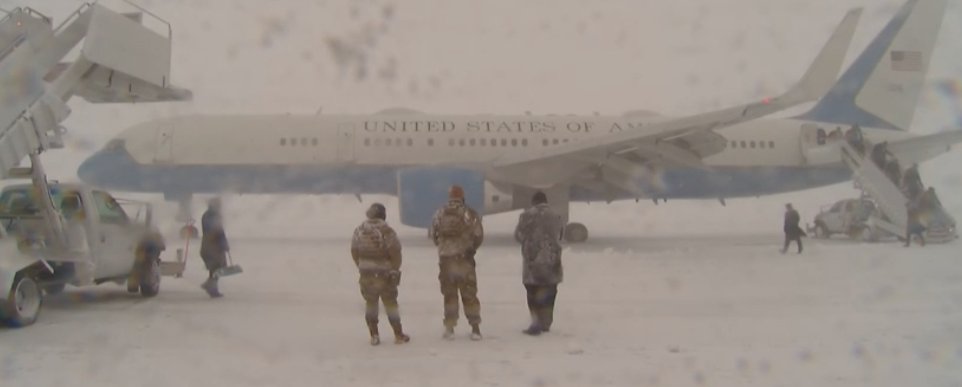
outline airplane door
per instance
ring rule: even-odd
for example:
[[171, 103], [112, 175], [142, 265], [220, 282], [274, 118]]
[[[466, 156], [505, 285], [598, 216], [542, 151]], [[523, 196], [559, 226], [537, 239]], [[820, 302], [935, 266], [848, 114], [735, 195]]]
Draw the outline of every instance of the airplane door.
[[354, 135], [355, 129], [353, 124], [338, 124], [337, 133], [338, 138], [337, 143], [337, 149], [338, 161], [345, 162], [349, 162], [354, 161], [354, 145], [355, 147]]
[[156, 128], [155, 137], [155, 152], [154, 163], [169, 163], [173, 161], [172, 148], [173, 143], [174, 127], [168, 124], [166, 124]]

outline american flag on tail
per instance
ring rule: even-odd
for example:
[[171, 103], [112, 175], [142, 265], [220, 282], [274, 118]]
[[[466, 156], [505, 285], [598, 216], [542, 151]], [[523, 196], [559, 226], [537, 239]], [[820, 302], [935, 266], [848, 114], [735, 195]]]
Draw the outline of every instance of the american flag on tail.
[[922, 71], [923, 65], [922, 53], [918, 51], [902, 51], [894, 50], [890, 52], [891, 69], [895, 71], [906, 71], [917, 72]]

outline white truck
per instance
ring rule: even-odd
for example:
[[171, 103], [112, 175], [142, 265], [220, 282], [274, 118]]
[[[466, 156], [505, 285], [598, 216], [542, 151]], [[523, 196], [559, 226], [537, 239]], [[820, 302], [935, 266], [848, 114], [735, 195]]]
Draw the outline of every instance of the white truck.
[[[166, 249], [163, 237], [151, 224], [151, 209], [150, 204], [116, 199], [108, 193], [85, 185], [60, 183], [41, 184], [31, 183], [6, 186], [0, 192], [0, 304], [0, 321], [19, 328], [34, 323], [39, 315], [45, 294], [54, 294], [63, 291], [66, 285], [85, 286], [112, 282], [127, 285], [127, 290], [148, 297], [158, 295], [161, 275], [181, 276], [185, 266], [180, 256], [176, 262], [161, 262], [160, 255]], [[136, 207], [133, 217], [123, 206]]]

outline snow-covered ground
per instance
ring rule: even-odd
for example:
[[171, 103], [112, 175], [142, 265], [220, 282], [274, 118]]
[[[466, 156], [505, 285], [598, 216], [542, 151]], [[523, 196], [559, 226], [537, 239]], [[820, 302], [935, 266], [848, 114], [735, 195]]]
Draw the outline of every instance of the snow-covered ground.
[[201, 262], [193, 255], [184, 279], [165, 279], [161, 295], [145, 301], [112, 284], [50, 298], [40, 322], [25, 330], [0, 330], [0, 373], [4, 386], [169, 386], [180, 385], [247, 386], [388, 385], [421, 386], [475, 385], [482, 386], [672, 386], [695, 385], [758, 386], [853, 386], [958, 385], [962, 380], [962, 274], [957, 244], [905, 249], [893, 243], [873, 245], [808, 240], [804, 255], [780, 254], [779, 234], [708, 237], [624, 235], [605, 237], [565, 250], [566, 281], [561, 285], [553, 332], [534, 339], [520, 333], [528, 322], [517, 247], [506, 232], [493, 231], [477, 257], [484, 341], [470, 342], [463, 318], [455, 342], [441, 340], [441, 305], [433, 247], [417, 230], [403, 229], [404, 273], [400, 296], [403, 323], [413, 341], [406, 345], [368, 346], [355, 267], [347, 254], [350, 227], [330, 219], [357, 219], [364, 207], [346, 204], [309, 224], [311, 236], [234, 236], [232, 251], [246, 273], [222, 280], [225, 298], [211, 301], [197, 286], [205, 277]]
[[[566, 282], [561, 286], [553, 332], [535, 339], [519, 333], [528, 323], [517, 249], [509, 236], [517, 214], [485, 217], [488, 239], [478, 256], [484, 342], [469, 342], [463, 321], [456, 342], [441, 341], [441, 307], [435, 255], [422, 230], [398, 226], [406, 254], [400, 300], [404, 325], [413, 338], [409, 345], [368, 346], [355, 270], [348, 255], [348, 237], [369, 203], [380, 200], [389, 207], [389, 221], [397, 225], [397, 200], [389, 197], [311, 196], [226, 196], [226, 214], [235, 257], [247, 272], [223, 281], [224, 300], [209, 300], [197, 286], [205, 277], [193, 244], [188, 272], [183, 279], [165, 279], [159, 297], [145, 301], [110, 284], [50, 298], [39, 323], [25, 330], [0, 329], [0, 386], [316, 386], [320, 385], [641, 386], [723, 385], [728, 386], [950, 386], [962, 384], [962, 268], [958, 243], [906, 249], [894, 243], [872, 244], [807, 240], [805, 255], [778, 254], [783, 203], [794, 202], [809, 223], [820, 206], [857, 193], [845, 185], [759, 198], [729, 199], [725, 207], [713, 201], [628, 202], [573, 204], [571, 217], [590, 226], [592, 240], [565, 250]], [[195, 90], [195, 102], [178, 104], [97, 105], [71, 100], [69, 148], [44, 155], [53, 177], [72, 178], [79, 162], [129, 125], [155, 117], [186, 113], [312, 113], [321, 105], [325, 112], [365, 113], [401, 105], [434, 113], [618, 113], [643, 107], [667, 114], [685, 114], [773, 95], [795, 81], [848, 7], [867, 6], [851, 52], [861, 49], [901, 3], [891, 0], [577, 1], [383, 1], [141, 0], [172, 23], [174, 31], [173, 83]], [[962, 70], [960, 3], [951, 0], [930, 74], [932, 78], [959, 78]], [[948, 210], [962, 220], [962, 151], [923, 164], [923, 179], [937, 187]], [[936, 132], [953, 120], [949, 102], [927, 93], [915, 120], [918, 132]], [[0, 7], [27, 4], [62, 20], [79, 2], [0, 0]], [[154, 195], [144, 196], [157, 204], [163, 229], [174, 235], [173, 207]]]

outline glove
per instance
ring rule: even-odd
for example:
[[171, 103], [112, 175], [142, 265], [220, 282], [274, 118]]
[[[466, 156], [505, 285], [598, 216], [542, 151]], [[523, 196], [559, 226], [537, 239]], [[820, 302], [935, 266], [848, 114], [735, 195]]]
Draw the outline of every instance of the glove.
[[390, 282], [395, 286], [399, 285], [401, 277], [401, 272], [398, 270], [392, 270], [388, 272], [387, 277]]

